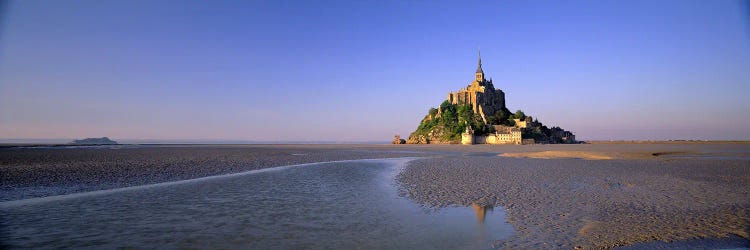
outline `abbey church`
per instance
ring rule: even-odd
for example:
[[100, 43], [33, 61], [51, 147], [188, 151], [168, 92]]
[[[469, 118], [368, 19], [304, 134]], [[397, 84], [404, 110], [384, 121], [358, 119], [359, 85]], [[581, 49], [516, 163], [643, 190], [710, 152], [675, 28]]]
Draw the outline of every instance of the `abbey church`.
[[463, 88], [458, 91], [449, 93], [447, 99], [451, 103], [455, 105], [470, 105], [474, 113], [480, 115], [485, 123], [488, 124], [487, 117], [505, 108], [505, 93], [501, 90], [495, 88], [491, 79], [487, 81], [482, 68], [481, 55], [480, 53], [478, 61], [478, 67], [475, 74], [475, 79], [465, 88]]

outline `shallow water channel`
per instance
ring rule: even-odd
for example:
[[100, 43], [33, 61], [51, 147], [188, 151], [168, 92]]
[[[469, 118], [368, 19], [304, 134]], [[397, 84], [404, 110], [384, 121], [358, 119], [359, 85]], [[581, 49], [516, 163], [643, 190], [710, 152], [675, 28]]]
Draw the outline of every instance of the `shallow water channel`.
[[1, 203], [2, 243], [11, 247], [49, 248], [112, 247], [223, 248], [354, 248], [409, 249], [414, 248], [487, 249], [496, 240], [504, 239], [512, 234], [512, 228], [505, 220], [505, 213], [503, 208], [458, 207], [433, 210], [422, 208], [406, 198], [399, 197], [395, 177], [408, 159], [389, 159], [312, 164], [210, 178], [200, 180], [126, 189], [113, 192], [96, 192], [28, 202]]

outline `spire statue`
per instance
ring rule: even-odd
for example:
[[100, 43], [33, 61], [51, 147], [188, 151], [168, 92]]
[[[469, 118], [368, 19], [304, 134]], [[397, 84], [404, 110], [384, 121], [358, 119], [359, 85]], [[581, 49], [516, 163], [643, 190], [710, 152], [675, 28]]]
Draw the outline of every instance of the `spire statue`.
[[477, 73], [483, 73], [482, 67], [481, 56], [481, 50], [479, 50], [478, 53], [478, 68], [476, 72]]
[[478, 57], [478, 67], [475, 74], [475, 80], [479, 85], [483, 86], [485, 81], [484, 74], [482, 69], [481, 56], [481, 50], [479, 50]]

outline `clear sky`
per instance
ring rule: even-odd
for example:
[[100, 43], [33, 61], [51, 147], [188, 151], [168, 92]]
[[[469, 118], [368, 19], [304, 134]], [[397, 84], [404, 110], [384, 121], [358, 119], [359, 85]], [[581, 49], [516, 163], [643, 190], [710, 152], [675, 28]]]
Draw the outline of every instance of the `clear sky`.
[[4, 2], [0, 10], [0, 138], [74, 138], [107, 136], [117, 139], [180, 139], [282, 141], [388, 141], [394, 134], [409, 135], [430, 108], [440, 104], [448, 93], [470, 84], [476, 67], [477, 48], [481, 47], [484, 71], [505, 94], [509, 110], [521, 109], [549, 126], [559, 126], [572, 131], [582, 140], [633, 139], [750, 139], [750, 4], [746, 1], [715, 0], [643, 1], [302, 1], [74, 1], [33, 0]]

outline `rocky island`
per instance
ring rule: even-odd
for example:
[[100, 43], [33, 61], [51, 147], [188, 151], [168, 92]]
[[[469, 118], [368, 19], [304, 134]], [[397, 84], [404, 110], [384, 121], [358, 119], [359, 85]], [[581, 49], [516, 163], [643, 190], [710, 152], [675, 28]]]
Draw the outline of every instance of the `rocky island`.
[[405, 142], [409, 144], [496, 144], [565, 143], [577, 143], [574, 134], [559, 127], [549, 128], [537, 120], [520, 110], [513, 113], [506, 107], [505, 94], [502, 90], [494, 87], [492, 79], [486, 79], [482, 67], [481, 56], [480, 54], [474, 80], [466, 87], [454, 92], [449, 93], [446, 100], [436, 108], [431, 108], [421, 122], [416, 131], [412, 132]]
[[75, 140], [69, 144], [78, 145], [113, 145], [118, 144], [117, 142], [112, 140], [107, 137], [103, 137], [99, 138], [87, 138], [79, 140]]

